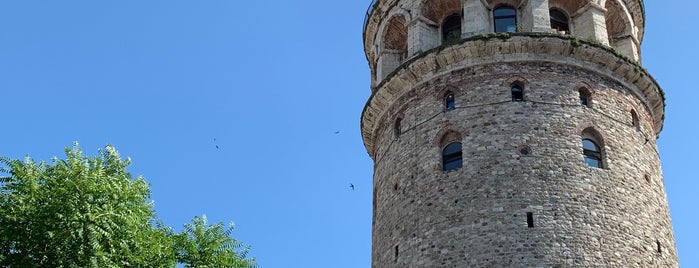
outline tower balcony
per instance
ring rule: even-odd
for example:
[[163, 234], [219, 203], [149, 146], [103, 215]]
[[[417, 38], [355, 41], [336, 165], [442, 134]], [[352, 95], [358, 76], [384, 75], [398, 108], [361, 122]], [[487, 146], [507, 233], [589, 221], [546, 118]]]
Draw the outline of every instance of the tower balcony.
[[367, 11], [364, 26], [364, 48], [372, 72], [372, 88], [383, 80], [399, 66], [408, 60], [428, 50], [469, 38], [496, 33], [544, 33], [554, 35], [568, 36], [592, 43], [597, 43], [612, 49], [617, 53], [637, 62], [641, 61], [640, 45], [643, 37], [645, 19], [642, 0], [462, 0], [373, 0]]

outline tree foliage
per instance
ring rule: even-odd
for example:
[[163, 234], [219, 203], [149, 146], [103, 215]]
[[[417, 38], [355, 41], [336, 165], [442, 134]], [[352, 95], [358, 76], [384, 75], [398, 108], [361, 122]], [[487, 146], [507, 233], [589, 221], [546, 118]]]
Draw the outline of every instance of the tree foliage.
[[123, 161], [112, 145], [99, 151], [99, 157], [84, 157], [77, 143], [71, 148], [66, 148], [66, 160], [54, 158], [52, 164], [38, 163], [27, 157], [24, 161], [0, 158], [0, 172], [9, 175], [0, 179], [0, 266], [5, 267], [173, 267], [179, 262], [188, 267], [255, 267], [254, 259], [246, 259], [247, 249], [235, 251], [243, 246], [230, 236], [233, 227], [224, 230], [222, 222], [208, 227], [205, 217], [195, 217], [191, 223], [185, 225], [185, 231], [176, 235], [172, 229], [156, 220], [147, 182], [141, 177], [133, 178], [125, 169], [131, 163], [128, 158]]
[[244, 247], [241, 243], [230, 237], [233, 227], [232, 223], [226, 228], [223, 223], [219, 223], [212, 225], [208, 225], [206, 216], [194, 218], [191, 223], [185, 224], [183, 232], [179, 234], [176, 238], [177, 257], [179, 262], [186, 264], [186, 267], [208, 268], [221, 267], [255, 267], [254, 262], [247, 258], [249, 247]]

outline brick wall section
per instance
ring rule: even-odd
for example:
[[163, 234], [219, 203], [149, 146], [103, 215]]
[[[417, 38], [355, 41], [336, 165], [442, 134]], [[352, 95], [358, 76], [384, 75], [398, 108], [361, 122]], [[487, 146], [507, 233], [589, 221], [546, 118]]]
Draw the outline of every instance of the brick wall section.
[[[436, 75], [418, 85], [408, 85], [387, 108], [376, 134], [374, 191], [373, 267], [679, 267], [656, 146], [652, 116], [632, 90], [607, 76], [579, 67], [549, 62], [522, 61], [518, 62], [481, 64]], [[462, 136], [464, 163], [462, 168], [448, 172], [441, 171], [441, 151], [439, 141], [445, 130], [458, 131]], [[605, 169], [592, 168], [584, 165], [581, 144], [581, 131], [591, 125], [602, 135], [605, 151]], [[521, 77], [527, 80], [524, 102], [512, 102], [508, 78]], [[456, 88], [456, 110], [444, 111], [441, 96], [446, 85]], [[582, 82], [588, 84], [592, 93], [592, 107], [579, 106], [578, 90]], [[401, 136], [395, 139], [392, 122], [399, 116], [403, 118]], [[630, 109], [636, 109], [640, 120], [640, 130], [632, 126]], [[531, 154], [522, 156], [516, 150], [521, 146], [531, 147]], [[534, 228], [527, 227], [527, 213], [533, 213]], [[657, 241], [661, 245], [662, 254], [657, 252]]]

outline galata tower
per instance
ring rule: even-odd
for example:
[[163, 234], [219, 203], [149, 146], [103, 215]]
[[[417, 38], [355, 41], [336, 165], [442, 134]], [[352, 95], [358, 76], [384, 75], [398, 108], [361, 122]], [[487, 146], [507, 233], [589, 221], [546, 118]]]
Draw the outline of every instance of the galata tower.
[[656, 141], [663, 125], [665, 103], [662, 89], [641, 64], [640, 46], [644, 33], [644, 9], [643, 0], [374, 0], [369, 7], [364, 27], [363, 45], [371, 69], [371, 94], [361, 115], [361, 131], [366, 148], [374, 163], [373, 200], [372, 266], [376, 268], [403, 267], [679, 267]]

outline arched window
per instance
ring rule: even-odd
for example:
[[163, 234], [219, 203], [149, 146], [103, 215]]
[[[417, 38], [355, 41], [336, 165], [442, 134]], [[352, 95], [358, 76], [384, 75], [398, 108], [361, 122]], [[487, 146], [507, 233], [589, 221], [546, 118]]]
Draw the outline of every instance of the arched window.
[[455, 100], [454, 93], [452, 92], [447, 92], [447, 93], [444, 98], [444, 103], [446, 111], [447, 110], [451, 110], [455, 109]]
[[453, 42], [461, 39], [461, 14], [452, 14], [444, 19], [442, 26], [442, 43], [448, 43]]
[[595, 141], [589, 138], [582, 138], [582, 145], [585, 163], [589, 166], [598, 168], [602, 168], [602, 155], [600, 147]]
[[459, 142], [452, 142], [445, 147], [442, 152], [442, 161], [443, 171], [447, 171], [459, 168], [461, 168], [463, 164], [462, 155], [462, 144]]
[[505, 5], [494, 9], [493, 12], [494, 24], [494, 28], [495, 32], [516, 32], [517, 28], [516, 9], [510, 6]]
[[512, 101], [523, 101], [524, 99], [524, 90], [522, 86], [515, 84], [516, 85], [512, 85], [511, 90], [512, 97]]
[[640, 127], [639, 118], [635, 110], [631, 110], [632, 124], [632, 126], [636, 128], [636, 130], [640, 130]]
[[394, 125], [394, 134], [396, 138], [400, 137], [402, 129], [401, 130], [401, 126], [402, 118], [397, 118]]
[[562, 32], [569, 33], [569, 23], [568, 16], [564, 13], [561, 11], [557, 9], [551, 9], [550, 12], [550, 20], [551, 28]]
[[579, 94], [579, 99], [580, 105], [589, 107], [591, 102], [590, 95], [589, 91], [587, 89], [583, 88], [582, 88], [578, 90]]

